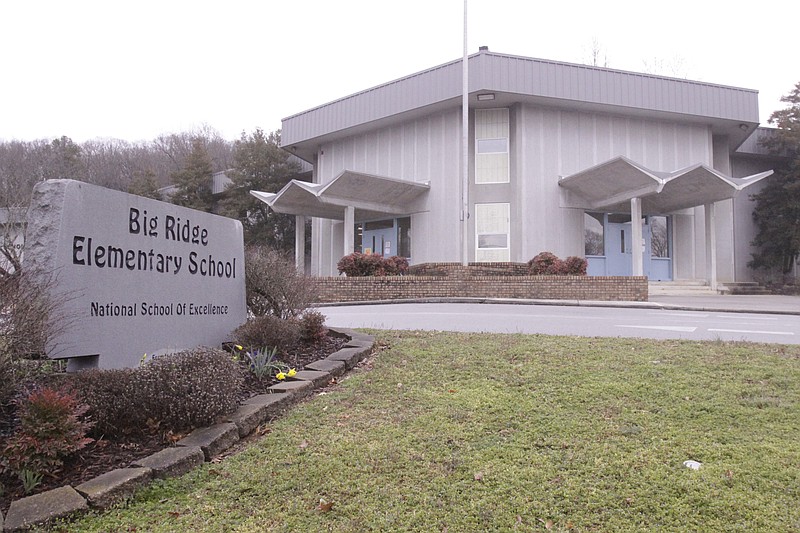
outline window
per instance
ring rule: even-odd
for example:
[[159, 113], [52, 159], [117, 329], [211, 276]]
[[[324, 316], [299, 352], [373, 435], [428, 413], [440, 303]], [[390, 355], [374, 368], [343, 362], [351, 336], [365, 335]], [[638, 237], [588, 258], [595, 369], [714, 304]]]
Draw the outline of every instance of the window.
[[508, 109], [502, 108], [500, 109], [480, 109], [475, 111], [475, 182], [479, 184], [494, 183], [509, 183], [509, 114]]
[[666, 216], [650, 216], [649, 220], [651, 235], [651, 256], [661, 258], [670, 258], [669, 248], [668, 227], [668, 220]]
[[398, 248], [397, 255], [401, 257], [410, 258], [411, 256], [411, 217], [397, 218], [397, 232]]
[[490, 204], [475, 204], [476, 244], [476, 262], [506, 262], [510, 260], [509, 230], [510, 226], [510, 203], [492, 203]]
[[604, 223], [603, 225], [604, 215], [601, 213], [585, 213], [584, 218], [585, 256], [600, 256], [604, 255]]

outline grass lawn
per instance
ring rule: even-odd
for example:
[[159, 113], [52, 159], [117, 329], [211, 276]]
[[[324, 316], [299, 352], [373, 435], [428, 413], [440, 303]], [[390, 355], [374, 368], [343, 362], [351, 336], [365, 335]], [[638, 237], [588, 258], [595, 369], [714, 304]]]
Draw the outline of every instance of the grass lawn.
[[[218, 463], [209, 463], [182, 478], [156, 483], [116, 509], [62, 526], [67, 531], [634, 531], [800, 531], [800, 346], [510, 335], [378, 332], [378, 340], [389, 347], [329, 392], [300, 404], [271, 426], [271, 432], [239, 454]], [[698, 471], [682, 466], [687, 459], [703, 463]], [[326, 512], [318, 509], [321, 498], [333, 506]]]

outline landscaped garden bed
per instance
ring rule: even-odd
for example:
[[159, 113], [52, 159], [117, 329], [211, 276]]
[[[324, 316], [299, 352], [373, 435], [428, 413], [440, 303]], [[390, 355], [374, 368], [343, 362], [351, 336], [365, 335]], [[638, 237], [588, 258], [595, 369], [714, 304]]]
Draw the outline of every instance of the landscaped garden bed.
[[[65, 459], [63, 465], [43, 476], [34, 489], [27, 492], [20, 478], [8, 469], [0, 475], [0, 486], [4, 487], [0, 494], [0, 512], [5, 514], [13, 500], [66, 485], [76, 486], [105, 472], [129, 466], [132, 462], [143, 458], [166, 447], [172, 446], [190, 432], [177, 433], [167, 428], [162, 428], [155, 419], [150, 426], [117, 438], [106, 438], [99, 436], [75, 454]], [[291, 353], [281, 354], [280, 360], [290, 361], [293, 369], [300, 372], [308, 364], [320, 360], [337, 351], [347, 342], [347, 338], [337, 335], [327, 335], [315, 343], [297, 345]], [[270, 386], [279, 382], [274, 371], [260, 377], [253, 372], [246, 357], [239, 356], [238, 360], [241, 373], [241, 385], [238, 398], [240, 403], [259, 394], [267, 393]], [[63, 366], [43, 361], [38, 365], [48, 370], [42, 370], [37, 375], [38, 380], [32, 380], [26, 386], [31, 389], [56, 383], [67, 385], [71, 376], [63, 373]], [[5, 441], [10, 435], [15, 414], [12, 403], [5, 406], [3, 420], [4, 426], [1, 430]]]

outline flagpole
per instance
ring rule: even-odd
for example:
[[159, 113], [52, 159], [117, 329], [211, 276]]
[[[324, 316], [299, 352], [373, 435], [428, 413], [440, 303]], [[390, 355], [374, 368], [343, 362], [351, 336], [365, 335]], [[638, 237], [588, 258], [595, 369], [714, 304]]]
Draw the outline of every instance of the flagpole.
[[467, 21], [467, 0], [464, 0], [463, 56], [462, 65], [462, 153], [461, 208], [461, 253], [462, 257], [461, 262], [463, 266], [467, 266], [469, 261], [469, 195], [468, 191], [469, 183], [469, 174], [468, 111], [468, 66]]

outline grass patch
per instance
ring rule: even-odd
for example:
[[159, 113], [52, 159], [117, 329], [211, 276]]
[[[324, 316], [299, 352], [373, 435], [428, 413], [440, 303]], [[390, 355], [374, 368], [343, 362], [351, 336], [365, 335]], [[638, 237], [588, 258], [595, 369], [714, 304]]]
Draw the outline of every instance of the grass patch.
[[[58, 526], [65, 531], [574, 531], [800, 530], [800, 347], [739, 343], [662, 341], [511, 335], [379, 332], [379, 341], [389, 344], [367, 368], [354, 372], [336, 390], [303, 403], [272, 425], [272, 432], [243, 452], [220, 463], [206, 465], [182, 478], [156, 483], [130, 501], [106, 513]], [[704, 463], [697, 472], [681, 466], [688, 459]], [[317, 510], [321, 498], [334, 504], [328, 513]]]

